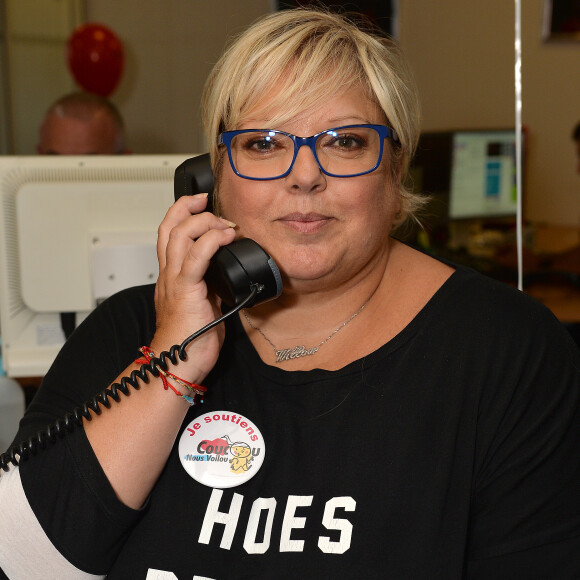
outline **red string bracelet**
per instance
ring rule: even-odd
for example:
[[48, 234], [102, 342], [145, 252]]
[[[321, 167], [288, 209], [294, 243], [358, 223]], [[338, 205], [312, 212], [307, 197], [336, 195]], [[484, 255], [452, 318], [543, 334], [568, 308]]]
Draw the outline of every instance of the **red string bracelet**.
[[[196, 397], [199, 397], [201, 403], [203, 403], [203, 396], [207, 389], [206, 387], [193, 383], [188, 382], [165, 370], [158, 365], [155, 365], [160, 374], [165, 390], [171, 389], [176, 395], [184, 399], [190, 406], [195, 405]], [[154, 357], [154, 352], [148, 347], [144, 346], [139, 349], [144, 356], [145, 357], [135, 360], [135, 364], [149, 364]], [[169, 383], [169, 379], [172, 379], [180, 385], [190, 390], [192, 394], [190, 395], [185, 395]]]

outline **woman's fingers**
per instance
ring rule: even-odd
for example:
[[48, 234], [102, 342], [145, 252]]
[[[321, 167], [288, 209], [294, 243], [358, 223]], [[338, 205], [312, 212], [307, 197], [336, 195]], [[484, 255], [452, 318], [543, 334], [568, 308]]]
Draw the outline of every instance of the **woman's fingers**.
[[166, 251], [166, 267], [160, 270], [159, 278], [157, 283], [159, 290], [163, 295], [173, 297], [182, 297], [200, 290], [198, 286], [203, 279], [211, 259], [220, 247], [228, 244], [234, 241], [235, 235], [235, 230], [229, 226], [224, 229], [211, 229], [195, 241], [184, 235], [182, 231], [174, 231], [170, 236]]
[[192, 196], [183, 196], [174, 203], [168, 210], [163, 220], [158, 228], [157, 252], [160, 269], [165, 268], [166, 262], [165, 251], [172, 229], [180, 223], [192, 215], [200, 213], [204, 210], [207, 204], [207, 194], [200, 194]]
[[[220, 247], [231, 243], [235, 237], [234, 224], [207, 212], [197, 213], [205, 208], [206, 198], [200, 195], [178, 200], [168, 212], [159, 228], [158, 253], [160, 266], [156, 292], [159, 307], [165, 312], [175, 312], [178, 303], [189, 313], [207, 311], [208, 305], [203, 303], [207, 297], [207, 291], [203, 279], [212, 257]], [[177, 300], [176, 304], [166, 304], [173, 302]]]
[[[205, 208], [207, 199], [204, 194], [193, 196], [185, 196], [179, 199], [168, 211], [158, 230], [158, 238], [157, 249], [160, 271], [164, 270], [169, 266], [173, 271], [173, 275], [177, 275], [186, 256], [192, 246], [194, 241], [212, 230], [223, 230], [230, 229], [234, 224], [207, 212], [201, 213]], [[226, 234], [224, 240], [212, 245], [214, 254], [220, 245], [224, 245], [232, 241], [231, 234]]]
[[235, 231], [231, 226], [224, 229], [213, 229], [203, 236], [190, 246], [187, 252], [181, 261], [181, 269], [180, 274], [186, 279], [194, 281], [203, 278], [209, 265], [211, 259], [220, 247], [227, 245], [234, 241], [235, 235]]

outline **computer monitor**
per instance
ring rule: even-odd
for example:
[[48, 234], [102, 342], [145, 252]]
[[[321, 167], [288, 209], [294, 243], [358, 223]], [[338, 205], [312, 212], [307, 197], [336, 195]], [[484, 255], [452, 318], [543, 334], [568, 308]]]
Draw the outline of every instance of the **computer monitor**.
[[515, 217], [517, 213], [516, 148], [516, 134], [514, 130], [486, 130], [482, 131], [457, 131], [453, 132], [449, 196], [449, 218], [453, 220], [462, 219], [481, 219], [503, 217]]
[[158, 273], [155, 247], [158, 226], [174, 199], [173, 184], [175, 168], [191, 155], [117, 155], [113, 156], [0, 156], [0, 333], [2, 337], [3, 363], [8, 376], [27, 377], [44, 375], [64, 342], [61, 313], [74, 313], [78, 323], [104, 298], [123, 288], [155, 281]]

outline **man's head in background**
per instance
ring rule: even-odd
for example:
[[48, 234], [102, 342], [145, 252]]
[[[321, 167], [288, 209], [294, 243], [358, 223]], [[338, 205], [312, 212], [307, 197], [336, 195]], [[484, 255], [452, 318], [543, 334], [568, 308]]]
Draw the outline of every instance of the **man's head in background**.
[[580, 121], [575, 127], [572, 133], [572, 138], [575, 142], [576, 154], [576, 170], [580, 175]]
[[117, 154], [127, 153], [124, 124], [122, 117], [116, 107], [105, 98], [91, 93], [83, 92], [75, 92], [62, 97], [50, 106], [40, 127], [37, 151], [40, 154], [64, 155]]

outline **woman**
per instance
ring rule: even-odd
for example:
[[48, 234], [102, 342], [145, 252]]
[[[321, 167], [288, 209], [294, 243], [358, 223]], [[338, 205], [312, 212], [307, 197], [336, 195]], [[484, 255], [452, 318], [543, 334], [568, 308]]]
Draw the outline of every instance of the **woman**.
[[[206, 86], [204, 109], [216, 181], [218, 216], [207, 213], [205, 195], [182, 198], [170, 209], [159, 230], [160, 275], [155, 291], [149, 286], [122, 293], [100, 307], [63, 348], [20, 428], [23, 437], [133, 370], [149, 359], [218, 317], [220, 306], [203, 281], [211, 256], [236, 238], [251, 237], [267, 249], [283, 273], [284, 291], [279, 298], [248, 309], [190, 343], [185, 361], [168, 365], [169, 376], [156, 378], [44, 451], [1, 478], [12, 514], [3, 525], [3, 538], [11, 548], [0, 560], [9, 577], [30, 569], [46, 570], [30, 556], [17, 558], [19, 521], [26, 520], [26, 540], [43, 544], [40, 557], [66, 578], [245, 578], [249, 577], [408, 578], [574, 577], [579, 574], [579, 362], [575, 348], [550, 312], [520, 293], [470, 271], [436, 261], [392, 239], [392, 230], [415, 212], [419, 203], [402, 185], [419, 133], [416, 91], [395, 45], [337, 15], [301, 9], [267, 16], [241, 36], [218, 63]], [[204, 406], [188, 406], [206, 388]]]

